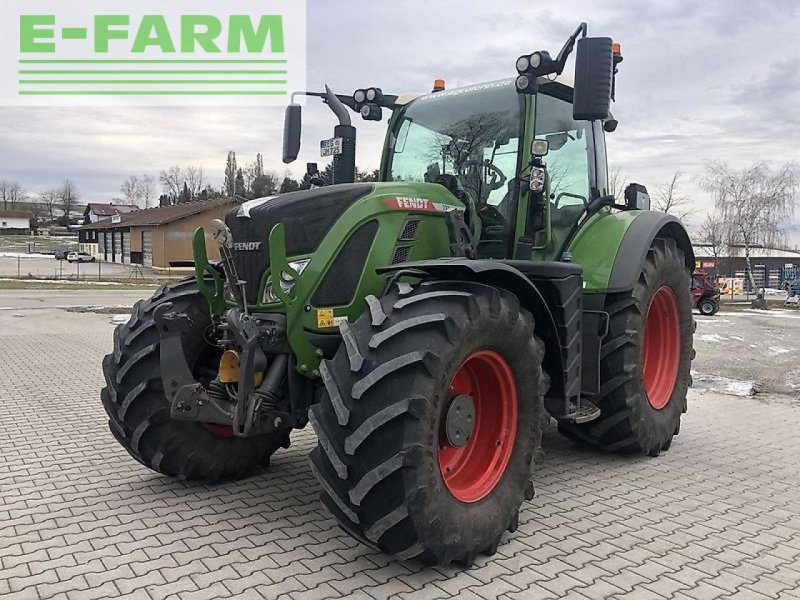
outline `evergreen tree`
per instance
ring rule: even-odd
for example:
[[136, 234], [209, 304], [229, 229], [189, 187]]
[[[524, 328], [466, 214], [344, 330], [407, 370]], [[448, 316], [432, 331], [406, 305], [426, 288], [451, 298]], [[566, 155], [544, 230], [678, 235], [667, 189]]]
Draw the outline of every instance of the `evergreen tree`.
[[326, 182], [327, 185], [332, 185], [334, 181], [333, 164], [332, 162], [327, 165], [320, 174], [322, 179]]
[[273, 195], [278, 191], [279, 181], [274, 174], [262, 174], [253, 181], [252, 188], [252, 194], [254, 198], [259, 198]]
[[187, 203], [192, 201], [192, 196], [188, 186], [185, 181], [183, 188], [178, 199], [178, 203]]
[[299, 190], [299, 184], [296, 180], [291, 178], [287, 176], [283, 180], [280, 187], [279, 192], [282, 193], [286, 193]]
[[243, 198], [246, 194], [246, 187], [245, 183], [242, 169], [238, 169], [235, 177], [234, 194]]
[[255, 179], [264, 175], [263, 158], [262, 154], [258, 153], [256, 157], [255, 170]]
[[223, 188], [227, 196], [231, 197], [238, 192], [236, 192], [237, 165], [236, 158], [236, 153], [233, 151], [229, 151], [226, 164], [224, 184]]

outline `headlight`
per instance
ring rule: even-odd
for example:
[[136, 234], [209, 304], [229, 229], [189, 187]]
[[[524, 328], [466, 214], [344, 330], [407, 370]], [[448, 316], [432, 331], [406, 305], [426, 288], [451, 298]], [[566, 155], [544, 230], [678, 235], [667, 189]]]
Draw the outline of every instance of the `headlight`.
[[[272, 303], [277, 303], [281, 301], [274, 292], [271, 276], [265, 287], [263, 298], [263, 303], [267, 304]], [[290, 277], [288, 273], [284, 272], [280, 276], [280, 284], [282, 291], [286, 294], [290, 294], [295, 286], [295, 281]], [[309, 263], [311, 259], [301, 259], [303, 260], [289, 261], [289, 266], [299, 274], [302, 274]]]

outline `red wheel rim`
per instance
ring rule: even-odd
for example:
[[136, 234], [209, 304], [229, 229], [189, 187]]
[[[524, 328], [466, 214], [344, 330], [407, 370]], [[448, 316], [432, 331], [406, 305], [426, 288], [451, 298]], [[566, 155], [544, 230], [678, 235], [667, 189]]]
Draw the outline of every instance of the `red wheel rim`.
[[222, 437], [234, 437], [233, 427], [226, 425], [212, 423], [202, 422], [202, 425], [209, 431], [215, 435]]
[[680, 359], [680, 320], [677, 300], [673, 291], [668, 286], [662, 286], [656, 291], [648, 309], [644, 333], [642, 352], [642, 377], [649, 404], [655, 409], [662, 409], [668, 404], [675, 387]]
[[[438, 457], [440, 469], [446, 486], [454, 498], [467, 503], [476, 502], [490, 493], [499, 482], [507, 466], [513, 450], [517, 425], [517, 397], [514, 376], [507, 362], [496, 352], [489, 350], [481, 350], [470, 355], [461, 365], [452, 379], [449, 390], [451, 398], [463, 394], [471, 396], [475, 410], [475, 423], [472, 434], [462, 447], [451, 446], [444, 432], [444, 425], [440, 428]], [[443, 419], [448, 407], [446, 402], [442, 412]]]

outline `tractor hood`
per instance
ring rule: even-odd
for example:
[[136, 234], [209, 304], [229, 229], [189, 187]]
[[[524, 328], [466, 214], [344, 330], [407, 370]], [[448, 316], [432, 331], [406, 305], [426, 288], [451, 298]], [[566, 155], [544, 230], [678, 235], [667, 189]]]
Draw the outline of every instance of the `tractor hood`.
[[225, 221], [232, 234], [234, 245], [233, 255], [239, 277], [246, 282], [245, 295], [248, 303], [258, 303], [258, 289], [265, 266], [270, 264], [268, 237], [271, 230], [277, 223], [283, 223], [286, 230], [286, 253], [290, 256], [313, 253], [336, 220], [356, 201], [370, 194], [375, 189], [371, 183], [356, 183], [305, 190], [247, 201], [227, 214]]

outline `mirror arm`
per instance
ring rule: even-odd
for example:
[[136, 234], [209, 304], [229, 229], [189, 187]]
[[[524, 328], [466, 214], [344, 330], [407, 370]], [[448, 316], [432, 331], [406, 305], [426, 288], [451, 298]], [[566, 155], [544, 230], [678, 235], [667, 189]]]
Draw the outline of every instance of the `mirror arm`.
[[568, 58], [574, 48], [575, 42], [582, 33], [582, 37], [586, 37], [588, 28], [587, 23], [582, 22], [575, 31], [568, 39], [559, 53], [555, 61], [556, 65], [556, 74], [561, 75], [565, 67]]
[[343, 103], [337, 95], [332, 91], [330, 87], [326, 85], [325, 87], [326, 91], [324, 97], [324, 101], [335, 114], [339, 121], [339, 125], [351, 126], [351, 122], [350, 117]]

